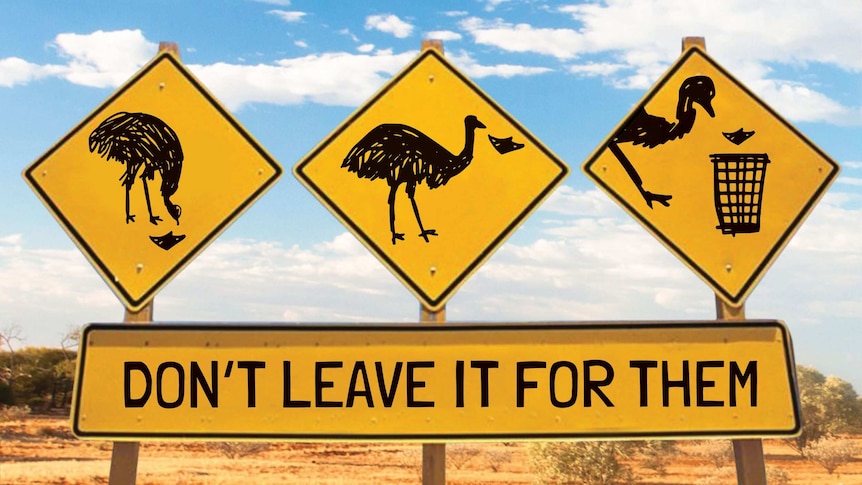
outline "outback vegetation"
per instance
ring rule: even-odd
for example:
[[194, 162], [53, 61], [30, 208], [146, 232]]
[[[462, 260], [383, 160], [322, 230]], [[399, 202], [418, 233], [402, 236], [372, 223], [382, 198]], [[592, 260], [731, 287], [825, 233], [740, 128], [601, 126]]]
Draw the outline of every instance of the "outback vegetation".
[[[731, 442], [727, 440], [701, 441], [650, 441], [514, 443], [454, 443], [447, 445], [447, 484], [573, 484], [596, 485], [635, 484], [736, 484]], [[68, 414], [71, 403], [78, 333], [75, 328], [62, 337], [60, 349], [23, 347], [19, 330], [12, 326], [0, 329], [0, 483], [107, 483], [112, 443], [76, 440], [69, 430]], [[334, 443], [188, 442], [143, 442], [138, 483], [223, 483], [301, 483], [421, 483], [421, 445], [394, 443]], [[803, 424], [802, 434], [792, 439], [764, 441], [769, 483], [777, 485], [835, 483], [862, 485], [862, 400], [849, 382], [800, 365], [797, 369]]]

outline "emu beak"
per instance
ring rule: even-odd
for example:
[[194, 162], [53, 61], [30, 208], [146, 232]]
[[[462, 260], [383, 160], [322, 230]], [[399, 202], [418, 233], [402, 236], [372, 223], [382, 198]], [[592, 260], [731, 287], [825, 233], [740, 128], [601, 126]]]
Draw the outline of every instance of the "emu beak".
[[714, 110], [711, 104], [711, 99], [703, 103], [701, 103], [703, 107], [710, 116], [714, 118], [715, 116]]

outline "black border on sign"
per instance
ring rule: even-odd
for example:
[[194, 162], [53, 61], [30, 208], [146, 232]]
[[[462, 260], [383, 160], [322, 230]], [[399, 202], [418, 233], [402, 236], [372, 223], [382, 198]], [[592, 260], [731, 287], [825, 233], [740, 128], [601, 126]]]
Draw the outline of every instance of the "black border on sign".
[[[734, 306], [741, 306], [744, 301], [813, 208], [814, 204], [818, 201], [840, 171], [838, 164], [728, 72], [697, 46], [688, 49], [647, 95], [583, 165], [583, 172], [606, 192], [631, 215], [644, 226], [679, 258], [681, 259], [703, 279], [726, 301]], [[825, 160], [833, 169], [824, 180], [769, 251], [766, 256], [756, 267], [751, 276], [741, 287], [737, 293], [731, 293], [724, 288], [670, 239], [644, 217], [616, 191], [594, 175], [590, 169], [604, 151], [616, 131], [627, 124], [635, 115], [638, 109], [647, 105], [669, 80], [685, 63], [695, 53], [699, 55], [715, 69], [722, 74]]]
[[[431, 310], [435, 311], [442, 307], [460, 285], [469, 278], [535, 209], [561, 182], [569, 173], [569, 167], [551, 152], [519, 123], [465, 76], [451, 66], [443, 55], [429, 48], [423, 52], [347, 119], [318, 146], [293, 168], [295, 176], [319, 198], [370, 250]], [[519, 213], [512, 220], [437, 298], [432, 298], [395, 263], [374, 240], [343, 212], [325, 192], [304, 173], [304, 168], [381, 98], [385, 96], [397, 83], [411, 72], [424, 60], [430, 56], [436, 57], [445, 68], [491, 107], [502, 117], [515, 127], [555, 164], [560, 168], [560, 173]]]
[[[72, 430], [77, 437], [96, 439], [154, 439], [238, 440], [351, 441], [438, 441], [477, 440], [486, 441], [519, 439], [534, 440], [583, 439], [612, 439], [733, 437], [794, 436], [801, 432], [801, 419], [799, 397], [791, 339], [786, 326], [779, 320], [745, 320], [737, 322], [712, 321], [632, 322], [545, 322], [508, 324], [494, 323], [461, 323], [449, 322], [444, 326], [431, 327], [419, 323], [409, 324], [397, 323], [375, 324], [295, 324], [273, 323], [224, 324], [210, 323], [165, 323], [142, 325], [114, 324], [89, 324], [82, 331], [73, 399]], [[81, 395], [90, 333], [95, 331], [152, 332], [192, 331], [197, 332], [278, 332], [308, 331], [321, 333], [346, 331], [377, 332], [459, 332], [468, 331], [507, 332], [620, 330], [618, 331], [693, 329], [724, 329], [777, 328], [781, 333], [789, 388], [792, 394], [794, 426], [786, 430], [763, 429], [742, 431], [712, 430], [692, 432], [648, 432], [634, 433], [618, 432], [596, 433], [525, 433], [521, 434], [499, 433], [455, 433], [351, 434], [231, 433], [191, 433], [169, 432], [138, 433], [112, 432], [87, 432], [79, 429]]]
[[[174, 56], [167, 52], [160, 52], [154, 59], [131, 78], [125, 84], [102, 103], [50, 149], [26, 169], [24, 175], [28, 183], [50, 210], [76, 244], [85, 254], [106, 282], [118, 295], [126, 307], [133, 311], [137, 311], [148, 303], [160, 289], [207, 246], [256, 200], [278, 180], [284, 170], [238, 123], [233, 117], [183, 66]], [[133, 298], [121, 281], [112, 273], [99, 256], [70, 222], [55, 203], [37, 182], [36, 174], [43, 163], [77, 134], [110, 104], [119, 98], [163, 61], [170, 62], [186, 79], [258, 153], [274, 170], [273, 175], [229, 214], [162, 277], [137, 299]]]

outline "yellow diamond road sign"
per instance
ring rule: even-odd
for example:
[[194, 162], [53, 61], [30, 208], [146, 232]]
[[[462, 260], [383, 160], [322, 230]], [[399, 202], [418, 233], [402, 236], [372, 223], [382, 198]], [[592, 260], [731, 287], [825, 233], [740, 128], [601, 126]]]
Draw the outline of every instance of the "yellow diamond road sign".
[[723, 300], [734, 306], [741, 305], [837, 175], [838, 165], [696, 46], [688, 50], [583, 165], [584, 172], [712, 287]]
[[283, 170], [172, 54], [163, 51], [39, 159], [23, 171], [24, 178], [129, 310], [139, 310], [179, 271], [277, 180]]
[[427, 49], [298, 163], [294, 170], [296, 177], [366, 245], [429, 309], [437, 310], [566, 176], [568, 167], [436, 51]]

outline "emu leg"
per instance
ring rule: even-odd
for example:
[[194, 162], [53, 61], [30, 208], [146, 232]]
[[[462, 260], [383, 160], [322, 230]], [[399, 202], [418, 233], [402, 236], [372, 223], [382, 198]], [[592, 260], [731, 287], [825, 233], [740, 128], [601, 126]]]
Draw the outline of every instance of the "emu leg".
[[389, 206], [390, 225], [390, 229], [392, 236], [392, 244], [395, 245], [397, 240], [404, 240], [404, 233], [395, 233], [395, 200], [397, 185], [391, 186], [391, 188], [388, 200]]
[[157, 225], [159, 221], [163, 220], [157, 216], [153, 216], [147, 183], [146, 178], [142, 177], [141, 179], [143, 184], [144, 192], [151, 223]]
[[622, 151], [615, 142], [610, 142], [608, 147], [618, 160], [640, 192], [649, 207], [652, 208], [652, 201], [658, 202], [666, 207], [670, 205], [668, 201], [673, 197], [671, 195], [655, 194], [645, 190], [642, 185], [642, 180], [634, 167]]
[[429, 235], [433, 236], [437, 236], [436, 230], [432, 229], [425, 230], [421, 221], [419, 210], [412, 192], [408, 193], [411, 202], [415, 216], [421, 232], [418, 236], [424, 238], [425, 242], [430, 242], [428, 238]]
[[126, 188], [125, 195], [126, 222], [127, 225], [130, 222], [135, 222], [135, 215], [130, 215], [130, 196], [131, 184], [124, 184]]

